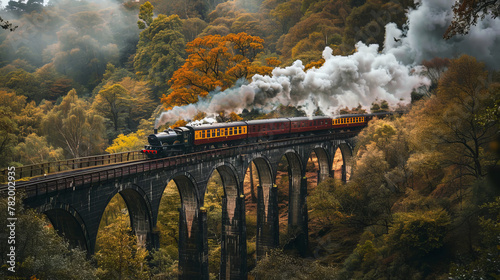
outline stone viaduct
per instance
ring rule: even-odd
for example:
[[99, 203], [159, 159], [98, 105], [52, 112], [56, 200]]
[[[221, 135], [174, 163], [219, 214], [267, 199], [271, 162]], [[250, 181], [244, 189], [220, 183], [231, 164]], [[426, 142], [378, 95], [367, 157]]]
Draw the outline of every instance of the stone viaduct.
[[245, 199], [243, 191], [243, 183], [246, 172], [252, 162], [256, 165], [259, 181], [257, 192], [257, 259], [279, 244], [279, 229], [276, 178], [280, 161], [284, 155], [288, 163], [289, 180], [288, 231], [294, 233], [296, 246], [301, 253], [307, 250], [308, 240], [307, 191], [306, 164], [312, 152], [316, 154], [319, 163], [318, 182], [332, 175], [333, 156], [339, 147], [344, 158], [343, 177], [345, 181], [345, 170], [351, 156], [355, 133], [349, 132], [256, 143], [186, 155], [146, 161], [139, 163], [121, 165], [112, 169], [96, 169], [90, 174], [53, 179], [25, 187], [27, 196], [24, 203], [47, 215], [56, 230], [67, 238], [71, 244], [85, 248], [90, 255], [94, 253], [96, 238], [101, 217], [110, 200], [119, 193], [127, 204], [133, 231], [141, 242], [151, 249], [159, 246], [158, 233], [154, 231], [158, 217], [158, 211], [163, 192], [168, 182], [173, 179], [176, 184], [181, 198], [179, 213], [179, 279], [208, 279], [207, 213], [203, 203], [208, 181], [216, 169], [219, 173], [223, 183], [224, 192], [222, 209], [222, 233], [220, 279], [247, 279], [247, 256], [245, 210]]

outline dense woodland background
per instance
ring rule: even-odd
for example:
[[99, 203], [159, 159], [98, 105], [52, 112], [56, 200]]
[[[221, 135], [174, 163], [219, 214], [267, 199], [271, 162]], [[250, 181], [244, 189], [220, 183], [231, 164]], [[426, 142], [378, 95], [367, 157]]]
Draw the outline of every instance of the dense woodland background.
[[[379, 0], [276, 0], [200, 1], [196, 0], [104, 1], [50, 0], [45, 7], [40, 0], [8, 2], [0, 13], [4, 30], [0, 34], [0, 167], [25, 165], [76, 157], [141, 149], [160, 112], [173, 106], [190, 104], [214, 90], [230, 88], [241, 78], [249, 80], [256, 74], [270, 74], [274, 67], [285, 66], [300, 58], [308, 69], [322, 65], [321, 53], [328, 45], [336, 56], [353, 54], [357, 41], [383, 46], [385, 25], [392, 21], [404, 30], [407, 10], [417, 6], [412, 0], [393, 1]], [[431, 87], [414, 92], [404, 115], [371, 122], [359, 136], [351, 179], [346, 183], [332, 179], [310, 188], [308, 200], [310, 253], [300, 257], [291, 247], [294, 238], [285, 234], [286, 228], [281, 228], [280, 247], [256, 265], [254, 260], [255, 242], [251, 229], [256, 220], [252, 215], [247, 215], [249, 268], [251, 277], [262, 279], [500, 279], [500, 183], [498, 164], [500, 149], [499, 136], [500, 74], [472, 56], [463, 55], [452, 58], [435, 58], [422, 62]], [[92, 261], [85, 260], [85, 254], [64, 242], [42, 216], [26, 209], [19, 210], [18, 240], [28, 245], [18, 251], [18, 277], [41, 279], [175, 279], [177, 275], [177, 232], [179, 196], [175, 184], [170, 182], [164, 193], [157, 228], [160, 233], [161, 250], [148, 252], [132, 237], [126, 206], [119, 195], [113, 199], [103, 217], [98, 238], [98, 251]], [[220, 255], [220, 231], [222, 186], [219, 175], [214, 173], [204, 201], [209, 214], [210, 277], [217, 278]], [[257, 110], [218, 115], [219, 121], [305, 115], [301, 108], [282, 106], [268, 115]], [[457, 20], [446, 33], [448, 37], [465, 32], [473, 17], [466, 17], [467, 6], [456, 5]], [[393, 110], [383, 99], [368, 108], [339, 108], [338, 113], [360, 113]], [[279, 166], [283, 173], [277, 182], [285, 202], [288, 183], [286, 160]], [[0, 219], [6, 220], [6, 203], [1, 202]], [[308, 167], [312, 173], [316, 167], [313, 157]], [[3, 268], [0, 275], [9, 275]], [[207, 116], [199, 113], [197, 120]]]

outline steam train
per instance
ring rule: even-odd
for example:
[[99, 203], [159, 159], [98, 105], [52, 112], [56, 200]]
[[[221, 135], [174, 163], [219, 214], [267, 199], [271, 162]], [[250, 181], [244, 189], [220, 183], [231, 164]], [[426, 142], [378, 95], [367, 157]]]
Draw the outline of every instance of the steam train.
[[274, 119], [243, 121], [208, 124], [196, 126], [190, 126], [178, 127], [158, 133], [156, 128], [154, 134], [148, 135], [148, 143], [142, 151], [150, 158], [164, 157], [222, 147], [269, 140], [296, 137], [303, 135], [313, 135], [338, 132], [343, 130], [348, 131], [359, 130], [366, 126], [369, 121], [375, 117], [384, 117], [390, 113], [377, 113], [375, 114], [360, 114], [342, 115], [334, 118], [328, 117], [310, 117], [278, 118]]

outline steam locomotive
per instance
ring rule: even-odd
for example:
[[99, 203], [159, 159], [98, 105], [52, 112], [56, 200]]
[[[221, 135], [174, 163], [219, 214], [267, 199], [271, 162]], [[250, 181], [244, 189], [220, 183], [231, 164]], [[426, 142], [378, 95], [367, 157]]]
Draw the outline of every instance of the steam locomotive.
[[222, 147], [275, 139], [330, 133], [343, 130], [359, 130], [366, 126], [369, 121], [375, 117], [384, 117], [390, 113], [378, 113], [374, 114], [360, 114], [342, 115], [334, 118], [317, 116], [309, 118], [305, 117], [283, 118], [270, 119], [208, 124], [196, 126], [177, 127], [173, 129], [168, 129], [159, 133], [155, 129], [154, 134], [148, 135], [148, 143], [142, 151], [150, 158], [164, 157]]

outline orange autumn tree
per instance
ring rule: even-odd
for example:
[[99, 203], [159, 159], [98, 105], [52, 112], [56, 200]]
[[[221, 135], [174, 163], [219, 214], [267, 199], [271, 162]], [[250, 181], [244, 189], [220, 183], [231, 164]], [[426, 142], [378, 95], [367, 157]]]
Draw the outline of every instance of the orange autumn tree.
[[263, 46], [264, 40], [257, 36], [252, 36], [243, 32], [236, 34], [229, 34], [225, 36], [215, 35], [209, 35], [201, 38], [197, 38], [186, 45], [186, 50], [188, 57], [182, 67], [175, 71], [169, 82], [171, 86], [171, 92], [167, 95], [164, 94], [161, 100], [165, 108], [169, 109], [175, 106], [181, 106], [197, 102], [199, 97], [203, 97], [207, 96], [209, 92], [219, 89], [223, 90], [232, 86], [238, 79], [243, 78], [250, 80], [254, 74], [270, 74], [273, 68], [281, 63], [275, 58], [266, 59], [266, 65], [260, 65], [256, 59], [257, 55], [263, 50]]

